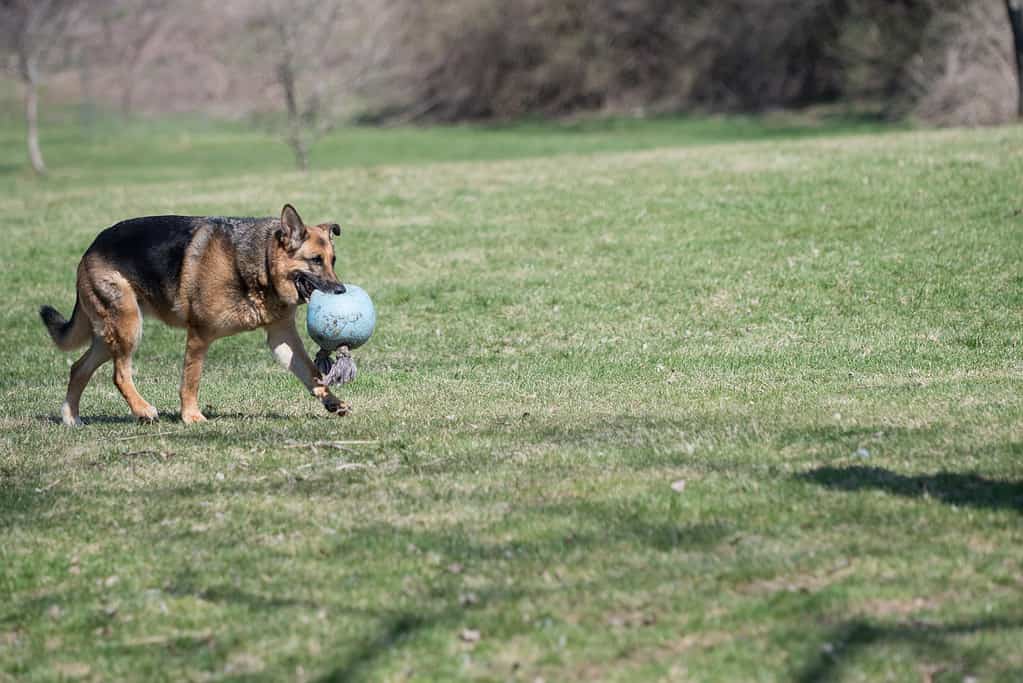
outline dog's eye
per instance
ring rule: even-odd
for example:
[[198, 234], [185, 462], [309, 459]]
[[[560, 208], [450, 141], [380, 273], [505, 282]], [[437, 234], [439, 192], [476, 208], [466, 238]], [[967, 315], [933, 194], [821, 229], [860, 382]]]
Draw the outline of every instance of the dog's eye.
[[332, 256], [332, 266], [335, 265], [336, 265], [336, 255], [334, 256]]
[[317, 256], [307, 260], [312, 265], [322, 266], [324, 262], [322, 256]]

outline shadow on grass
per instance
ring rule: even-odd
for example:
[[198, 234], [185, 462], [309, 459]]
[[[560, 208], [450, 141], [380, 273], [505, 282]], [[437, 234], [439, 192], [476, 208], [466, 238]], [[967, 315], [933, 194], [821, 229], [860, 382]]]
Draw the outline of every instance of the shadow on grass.
[[[275, 420], [294, 420], [296, 416], [273, 413], [253, 413], [249, 414], [236, 412], [219, 412], [215, 410], [207, 409], [203, 414], [210, 420], [248, 421]], [[82, 415], [81, 419], [85, 427], [93, 424], [102, 425], [136, 425], [141, 424], [137, 418], [129, 414], [123, 415]], [[160, 412], [158, 422], [152, 425], [154, 428], [166, 423], [175, 425], [182, 426], [180, 412]], [[63, 426], [60, 415], [55, 414], [37, 414], [32, 417], [36, 421], [58, 426]]]
[[[665, 550], [672, 543], [683, 549], [709, 548], [720, 541], [725, 530], [709, 525], [680, 525], [671, 529], [653, 512], [647, 520], [641, 512], [609, 503], [592, 504], [580, 513], [570, 504], [551, 505], [522, 512], [535, 521], [573, 514], [589, 519], [584, 528], [534, 530], [534, 526], [501, 521], [493, 525], [445, 524], [427, 529], [377, 523], [363, 525], [318, 545], [319, 552], [306, 555], [297, 576], [322, 575], [337, 583], [339, 590], [312, 588], [288, 575], [296, 561], [293, 552], [273, 553], [261, 545], [255, 557], [231, 528], [204, 532], [201, 543], [192, 537], [167, 535], [163, 529], [144, 521], [125, 527], [144, 547], [160, 547], [161, 566], [153, 568], [146, 580], [170, 597], [202, 599], [210, 625], [224, 619], [271, 620], [314, 619], [312, 613], [322, 609], [335, 619], [344, 618], [356, 635], [336, 638], [319, 662], [310, 662], [323, 681], [371, 680], [404, 650], [418, 648], [422, 638], [454, 638], [462, 629], [490, 623], [489, 637], [500, 638], [533, 631], [536, 624], [521, 622], [493, 624], [493, 612], [515, 612], [520, 601], [540, 605], [566, 592], [584, 597], [620, 589], [620, 575], [537, 581], [542, 569], [567, 561], [575, 552], [593, 553], [638, 539]], [[211, 671], [224, 667], [232, 651], [230, 636], [224, 640], [205, 635], [164, 638], [158, 632], [147, 638], [108, 641], [103, 647], [126, 654], [145, 649], [159, 651], [159, 656], [188, 663], [200, 654]], [[0, 609], [0, 626], [29, 632], [50, 619], [46, 611], [54, 604], [97, 611], [94, 590], [79, 594], [71, 578], [64, 594], [26, 596]], [[228, 556], [223, 561], [240, 568], [234, 578], [192, 567], [196, 547], [216, 548]], [[474, 587], [471, 603], [461, 599], [460, 593], [467, 590], [465, 576], [445, 568], [455, 562], [466, 565], [466, 574], [485, 578], [493, 584]], [[408, 570], [392, 571], [402, 557], [415, 557], [412, 588], [402, 582]], [[120, 500], [126, 509], [142, 505], [151, 493]], [[371, 570], [362, 565], [369, 558], [390, 558]], [[202, 501], [208, 494], [190, 489], [185, 498]], [[503, 581], [503, 576], [520, 576], [514, 585]], [[104, 624], [89, 622], [90, 629]]]
[[903, 475], [880, 467], [860, 466], [837, 467], [833, 466], [824, 466], [799, 475], [800, 479], [822, 485], [828, 488], [846, 491], [857, 491], [874, 489], [905, 497], [929, 497], [954, 505], [993, 509], [1006, 509], [1023, 513], [1023, 481], [1002, 481], [989, 479], [975, 474], [944, 472], [922, 475]]
[[493, 530], [475, 532], [446, 529], [438, 532], [422, 531], [407, 537], [395, 527], [388, 525], [366, 525], [338, 544], [337, 549], [342, 555], [353, 554], [366, 544], [366, 538], [406, 539], [408, 543], [442, 553], [448, 561], [503, 561], [510, 557], [530, 557], [540, 560], [555, 560], [570, 552], [597, 550], [611, 545], [638, 542], [659, 552], [709, 550], [730, 536], [734, 530], [726, 525], [707, 523], [676, 524], [660, 519], [645, 519], [633, 512], [622, 512], [616, 505], [590, 504], [582, 519], [578, 507], [564, 504], [532, 508], [530, 517], [568, 520], [564, 527], [557, 527], [548, 533], [531, 537], [514, 537], [500, 541], [487, 541], [479, 539], [506, 536]]
[[311, 601], [279, 595], [248, 592], [236, 586], [225, 584], [206, 586], [195, 570], [190, 568], [185, 568], [164, 585], [164, 592], [173, 597], [196, 596], [205, 602], [243, 606], [253, 612], [270, 611], [287, 608], [317, 609], [319, 605]]
[[[670, 514], [669, 506], [612, 499], [512, 505], [505, 516], [493, 522], [439, 522], [426, 527], [384, 523], [371, 519], [340, 534], [316, 535], [315, 552], [306, 554], [297, 570], [294, 550], [265, 543], [263, 531], [253, 530], [243, 537], [233, 525], [180, 534], [153, 522], [170, 514], [167, 507], [151, 518], [118, 518], [115, 523], [141, 548], [159, 548], [160, 565], [152, 568], [146, 581], [173, 598], [197, 597], [207, 604], [212, 620], [239, 613], [252, 620], [308, 618], [320, 608], [357, 626], [356, 635], [338, 639], [317, 666], [324, 681], [369, 680], [413, 639], [432, 638], [442, 631], [447, 638], [475, 624], [477, 609], [491, 615], [480, 617], [486, 623], [495, 611], [514, 611], [519, 600], [544, 605], [546, 597], [569, 592], [581, 595], [606, 593], [619, 583], [618, 575], [569, 579], [535, 580], [544, 569], [571, 561], [571, 557], [645, 545], [662, 552], [711, 550], [732, 532], [726, 524], [688, 522]], [[44, 535], [80, 519], [82, 508], [141, 510], [159, 500], [184, 518], [178, 528], [207, 517], [200, 503], [218, 495], [261, 497], [275, 492], [317, 499], [337, 494], [340, 473], [322, 479], [284, 484], [252, 480], [223, 483], [149, 488], [135, 491], [102, 489], [68, 494], [72, 499], [48, 516], [23, 518], [22, 525]], [[47, 620], [46, 610], [54, 603], [89, 605], [97, 600], [92, 593], [78, 595], [73, 577], [69, 593], [59, 597], [23, 596], [0, 610], [0, 622], [28, 632]], [[201, 651], [214, 668], [222, 666], [231, 649], [199, 638], [187, 638], [175, 645], [155, 636], [141, 643], [111, 641], [108, 646], [122, 652], [151, 648], [183, 661]], [[446, 569], [455, 562], [466, 567], [465, 574], [480, 577], [523, 576], [515, 586], [501, 581], [474, 587], [472, 603], [460, 599], [466, 576]], [[226, 556], [218, 563], [239, 567], [236, 577], [193, 567], [196, 549], [215, 549]], [[297, 577], [322, 575], [337, 583], [338, 590], [312, 589]], [[403, 557], [415, 566], [413, 588], [404, 587], [405, 570], [391, 572], [391, 567], [400, 567]], [[268, 515], [260, 526], [275, 529], [295, 519]], [[500, 625], [502, 631], [534, 630], [535, 625]], [[414, 504], [429, 508], [429, 499]], [[103, 520], [95, 531], [103, 535]]]
[[47, 482], [41, 475], [41, 468], [20, 466], [12, 464], [0, 464], [0, 531], [23, 521], [39, 510], [51, 508], [55, 501], [64, 495], [59, 488], [60, 480]]
[[[383, 654], [392, 650], [419, 630], [428, 625], [437, 625], [438, 619], [425, 619], [421, 615], [409, 613], [402, 613], [385, 618], [378, 628], [376, 636], [356, 647], [345, 661], [317, 679], [323, 683], [348, 681], [357, 679], [371, 668], [374, 662]], [[450, 614], [445, 619], [450, 620]]]
[[[939, 624], [920, 622], [879, 623], [861, 618], [844, 621], [826, 634], [818, 654], [793, 675], [793, 680], [799, 683], [823, 683], [840, 679], [843, 669], [865, 650], [874, 646], [897, 644], [907, 645], [933, 659], [935, 663], [946, 662], [951, 655], [960, 659], [953, 666], [971, 667], [983, 663], [970, 661], [957, 653], [962, 651], [946, 641], [951, 636], [965, 636], [1003, 630], [1014, 630], [1023, 628], [1023, 618], [1002, 616], [947, 624]], [[967, 670], [960, 673], [971, 673]]]
[[141, 651], [148, 650], [152, 651], [152, 657], [165, 653], [193, 663], [204, 658], [213, 658], [218, 645], [215, 634], [211, 630], [165, 636], [155, 635], [117, 643], [108, 644], [105, 648], [107, 652], [121, 656], [136, 655]]
[[[139, 420], [131, 414], [124, 415], [82, 415], [81, 419], [85, 427], [93, 424], [102, 425], [114, 425], [118, 424], [127, 425], [132, 425], [139, 424]], [[61, 417], [56, 414], [38, 414], [33, 417], [38, 421], [43, 422], [62, 427], [64, 426]], [[161, 418], [166, 417], [161, 413]]]
[[506, 441], [508, 453], [523, 445], [537, 446], [548, 449], [569, 448], [588, 450], [586, 461], [610, 457], [618, 458], [623, 450], [630, 450], [629, 457], [621, 459], [620, 466], [636, 469], [700, 462], [701, 467], [711, 470], [728, 470], [735, 466], [735, 460], [719, 453], [709, 458], [710, 444], [728, 443], [732, 446], [764, 442], [765, 436], [756, 425], [742, 416], [712, 412], [689, 411], [677, 417], [638, 415], [628, 413], [596, 415], [584, 420], [526, 414], [495, 419], [475, 433], [487, 439]]
[[901, 439], [933, 439], [941, 437], [945, 432], [944, 427], [930, 427], [925, 429], [898, 427], [865, 426], [853, 427], [841, 427], [830, 425], [815, 425], [806, 427], [782, 430], [777, 437], [777, 442], [780, 447], [795, 446], [834, 446], [850, 453], [860, 446], [876, 441], [897, 442]]

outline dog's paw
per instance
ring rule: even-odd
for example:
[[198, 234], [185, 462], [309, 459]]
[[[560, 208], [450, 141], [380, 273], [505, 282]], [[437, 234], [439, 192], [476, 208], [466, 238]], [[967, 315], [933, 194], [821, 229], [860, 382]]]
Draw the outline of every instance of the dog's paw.
[[79, 427], [83, 426], [83, 422], [76, 413], [72, 410], [70, 405], [65, 401], [61, 408], [61, 420], [64, 426], [71, 428]]
[[159, 417], [158, 412], [155, 407], [149, 405], [134, 413], [140, 424], [151, 424], [159, 421]]
[[193, 411], [191, 412], [186, 412], [182, 413], [181, 419], [184, 424], [194, 424], [208, 421], [207, 418], [199, 411]]
[[328, 412], [340, 416], [345, 416], [351, 412], [351, 406], [346, 402], [342, 401], [336, 397], [329, 394], [321, 399], [323, 405]]

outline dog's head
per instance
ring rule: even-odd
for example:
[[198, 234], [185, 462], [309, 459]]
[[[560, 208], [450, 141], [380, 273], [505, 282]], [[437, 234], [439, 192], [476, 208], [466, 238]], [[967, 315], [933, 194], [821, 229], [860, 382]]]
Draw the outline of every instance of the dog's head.
[[277, 256], [275, 260], [276, 282], [278, 293], [285, 302], [296, 304], [305, 303], [316, 289], [328, 293], [344, 293], [345, 289], [334, 272], [335, 256], [332, 237], [340, 234], [340, 226], [330, 223], [306, 226], [293, 206], [286, 204], [282, 210], [280, 227], [273, 233], [276, 241]]

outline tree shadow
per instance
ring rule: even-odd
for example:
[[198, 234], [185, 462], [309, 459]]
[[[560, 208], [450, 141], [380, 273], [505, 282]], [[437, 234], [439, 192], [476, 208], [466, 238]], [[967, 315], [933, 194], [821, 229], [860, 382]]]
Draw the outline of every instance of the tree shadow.
[[[420, 530], [406, 540], [442, 549], [457, 547], [459, 553], [484, 560], [501, 559], [509, 552], [539, 552], [552, 546], [595, 547], [611, 542], [640, 542], [654, 550], [669, 552], [677, 549], [696, 550], [712, 548], [735, 533], [735, 524], [721, 520], [691, 521], [679, 515], [670, 505], [675, 494], [665, 487], [663, 496], [640, 500], [574, 500], [567, 502], [544, 502], [521, 509], [522, 513], [562, 521], [565, 531], [529, 539], [515, 539], [504, 542], [474, 542], [459, 531], [444, 526], [436, 531]], [[79, 500], [101, 503], [116, 499], [118, 506], [145, 508], [149, 501], [179, 499], [183, 506], [194, 500], [206, 500], [216, 497], [240, 497], [284, 494], [327, 499], [336, 496], [340, 484], [367, 476], [363, 469], [341, 471], [327, 470], [320, 476], [282, 480], [263, 477], [221, 481], [199, 481], [142, 489], [106, 487], [98, 483], [92, 488], [69, 493]], [[24, 527], [43, 533], [71, 522], [76, 513], [74, 504], [61, 512], [54, 511], [44, 517], [27, 516], [28, 506], [46, 504], [51, 507], [54, 499], [68, 493], [58, 485], [37, 493], [41, 480], [27, 478], [16, 486], [8, 486], [9, 495], [0, 499], [0, 522], [9, 517]], [[338, 541], [337, 550], [357, 550], [365, 537], [396, 538], [408, 535], [401, 527], [384, 523], [370, 523], [358, 527], [347, 537]], [[162, 542], [186, 541], [195, 534], [186, 530], [171, 531], [164, 529], [158, 533]], [[462, 503], [491, 504], [493, 494], [465, 492], [459, 495]], [[24, 505], [14, 504], [24, 497]]]
[[194, 633], [179, 633], [165, 637], [154, 635], [125, 642], [113, 642], [105, 644], [105, 649], [112, 654], [122, 655], [136, 655], [139, 650], [152, 650], [157, 651], [161, 654], [166, 653], [179, 658], [194, 660], [205, 652], [209, 652], [215, 649], [217, 645], [216, 635], [211, 631], [205, 632], [201, 631]]
[[385, 618], [378, 629], [376, 635], [357, 647], [344, 662], [315, 680], [325, 683], [338, 683], [355, 679], [370, 668], [379, 656], [398, 646], [415, 632], [429, 625], [436, 625], [438, 620], [425, 618], [421, 615], [407, 612], [403, 612]]
[[41, 508], [50, 508], [60, 495], [59, 482], [46, 482], [36, 469], [19, 468], [13, 465], [0, 464], [0, 531], [26, 518], [34, 518], [33, 512]]
[[194, 596], [211, 603], [241, 605], [254, 612], [265, 611], [272, 611], [285, 608], [317, 609], [320, 605], [314, 602], [277, 594], [265, 594], [246, 591], [236, 586], [225, 584], [218, 584], [204, 587], [200, 579], [194, 570], [186, 569], [165, 584], [163, 591], [168, 595], [177, 597]]
[[823, 466], [799, 475], [799, 479], [812, 482], [835, 490], [852, 491], [874, 489], [905, 497], [930, 497], [952, 505], [967, 506], [990, 509], [1007, 509], [1023, 514], [1023, 481], [1005, 481], [989, 479], [976, 474], [941, 471], [933, 474], [917, 475], [903, 475], [879, 467], [855, 465], [843, 467]]
[[793, 680], [799, 683], [822, 683], [839, 679], [843, 668], [859, 654], [870, 647], [884, 644], [897, 643], [908, 645], [917, 650], [925, 651], [936, 657], [946, 657], [956, 649], [947, 642], [947, 637], [1002, 630], [1023, 629], [1023, 618], [1003, 616], [985, 619], [946, 624], [918, 622], [879, 623], [863, 618], [850, 619], [841, 623], [826, 634], [818, 654], [793, 675]]
[[485, 421], [476, 433], [485, 439], [514, 441], [515, 445], [524, 444], [550, 449], [561, 448], [587, 449], [587, 460], [606, 457], [625, 449], [631, 451], [629, 458], [622, 459], [618, 466], [636, 470], [699, 462], [701, 468], [717, 471], [731, 470], [736, 466], [736, 459], [719, 453], [710, 458], [708, 447], [701, 445], [726, 441], [737, 443], [761, 443], [767, 438], [751, 420], [742, 416], [711, 411], [687, 410], [678, 416], [648, 415], [624, 413], [597, 415], [584, 419], [566, 420], [560, 416], [533, 415], [528, 412]]
[[[280, 568], [285, 574], [264, 585], [243, 574], [237, 584], [221, 575], [189, 568], [190, 550], [197, 547], [193, 533], [178, 533], [144, 518], [120, 523], [145, 546], [159, 547], [168, 564], [152, 578], [168, 597], [194, 596], [220, 609], [239, 610], [254, 619], [284, 612], [286, 619], [326, 607], [329, 613], [343, 614], [361, 624], [360, 635], [336, 640], [332, 654], [319, 662], [324, 681], [371, 679], [382, 662], [426, 632], [471, 626], [474, 610], [502, 610], [524, 598], [543, 605], [546, 597], [566, 590], [592, 594], [608, 590], [611, 577], [550, 581], [549, 585], [475, 587], [472, 603], [460, 600], [463, 578], [442, 569], [454, 563], [464, 564], [482, 576], [500, 575], [510, 563], [532, 571], [557, 564], [574, 555], [617, 545], [644, 544], [660, 552], [707, 550], [723, 542], [735, 530], [726, 523], [692, 521], [673, 513], [668, 501], [673, 493], [667, 489], [664, 498], [645, 502], [614, 500], [558, 501], [512, 509], [509, 514], [555, 521], [538, 528], [503, 518], [482, 525], [467, 521], [444, 522], [428, 528], [386, 523], [370, 519], [339, 534], [324, 537], [315, 558], [326, 572], [350, 565], [352, 578], [362, 570], [351, 562], [371, 552], [396, 557], [414, 552], [442, 570], [426, 573], [417, 606], [397, 606], [392, 595], [355, 606], [330, 593], [306, 591], [300, 583], [285, 580], [292, 554], [266, 547], [261, 550], [263, 566]], [[138, 490], [97, 487], [70, 494], [101, 508], [142, 509], [155, 498], [181, 499], [175, 509], [190, 510], [214, 496], [264, 496], [286, 488], [289, 495], [325, 497], [337, 495], [339, 480], [348, 480], [350, 472], [330, 472], [322, 478], [286, 483], [254, 479], [155, 486]], [[201, 636], [187, 635], [171, 640], [153, 636], [109, 645], [120, 653], [145, 648], [163, 649], [176, 658], [200, 651], [213, 662], [222, 662], [229, 653]], [[51, 599], [25, 598], [0, 611], [12, 625], [28, 629], [44, 618]], [[81, 508], [78, 501], [46, 516], [23, 519], [23, 528], [42, 534], [65, 525]], [[240, 543], [236, 527], [205, 529], [199, 547], [234, 548]], [[490, 492], [467, 494], [492, 503]]]
[[938, 438], [944, 434], [943, 427], [932, 427], [925, 429], [871, 425], [853, 426], [814, 425], [803, 428], [787, 429], [778, 434], [776, 441], [780, 447], [799, 445], [835, 445], [852, 452], [859, 446], [873, 441], [882, 440], [890, 442], [905, 439]]

